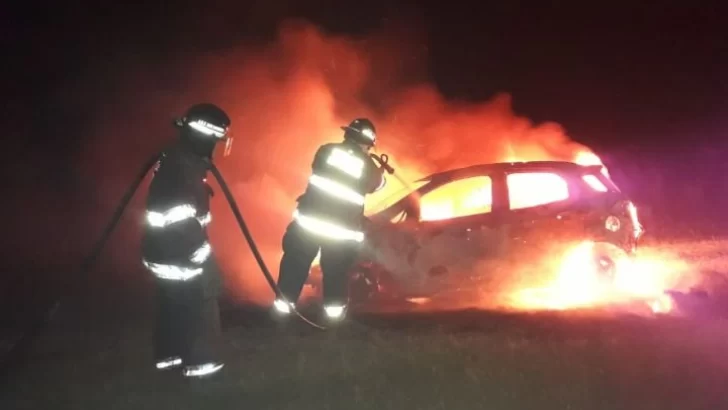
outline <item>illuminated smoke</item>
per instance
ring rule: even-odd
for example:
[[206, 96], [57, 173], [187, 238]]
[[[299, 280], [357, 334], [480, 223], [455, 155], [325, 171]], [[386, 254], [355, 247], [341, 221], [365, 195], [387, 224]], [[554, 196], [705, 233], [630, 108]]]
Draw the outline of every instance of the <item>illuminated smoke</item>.
[[[171, 56], [165, 64], [120, 63], [117, 67], [120, 74], [106, 83], [107, 93], [97, 112], [98, 126], [93, 132], [100, 137], [86, 144], [82, 171], [98, 175], [98, 198], [110, 208], [142, 161], [174, 135], [170, 120], [194, 103], [206, 101], [217, 103], [230, 113], [235, 140], [231, 157], [216, 160], [226, 177], [273, 274], [277, 275], [282, 234], [308, 177], [313, 153], [319, 144], [341, 140], [340, 127], [356, 117], [366, 116], [374, 120], [379, 136], [378, 152], [388, 153], [395, 168], [407, 180], [442, 169], [492, 161], [552, 159], [573, 160], [587, 149], [569, 139], [558, 123], [535, 124], [513, 112], [510, 95], [502, 94], [480, 104], [447, 101], [431, 83], [394, 87], [402, 78], [417, 78], [423, 72], [406, 72], [426, 63], [419, 55], [407, 55], [407, 50], [421, 51], [416, 36], [378, 34], [364, 41], [328, 35], [306, 22], [294, 21], [281, 25], [277, 42], [267, 48], [230, 50], [221, 54]], [[259, 302], [269, 301], [272, 297], [218, 189], [213, 202], [212, 243], [223, 267], [229, 288], [239, 297]], [[138, 245], [129, 240], [124, 245], [130, 252], [126, 265], [138, 270]], [[391, 177], [386, 190], [369, 199], [374, 202], [402, 187]]]

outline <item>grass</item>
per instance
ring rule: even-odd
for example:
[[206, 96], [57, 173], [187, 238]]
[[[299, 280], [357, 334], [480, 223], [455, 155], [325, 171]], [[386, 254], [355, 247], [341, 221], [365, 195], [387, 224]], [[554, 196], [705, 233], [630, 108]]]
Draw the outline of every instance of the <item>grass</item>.
[[[30, 360], [1, 390], [0, 409], [155, 409], [377, 409], [465, 409], [611, 410], [620, 409], [728, 409], [728, 396], [724, 392], [728, 377], [728, 320], [713, 316], [702, 318], [648, 318], [602, 313], [516, 314], [476, 311], [376, 315], [359, 313], [340, 329], [321, 332], [294, 321], [287, 329], [278, 329], [261, 311], [242, 309], [226, 313], [224, 357], [227, 365], [217, 378], [191, 383], [171, 373], [159, 373], [153, 368], [149, 306], [152, 294], [135, 296], [114, 289], [75, 308], [65, 306], [37, 344]], [[668, 256], [678, 254], [703, 271], [725, 272], [727, 241], [714, 239], [703, 241], [680, 241], [659, 244], [659, 250]], [[705, 284], [716, 284], [713, 290], [727, 287], [723, 273], [706, 276]]]
[[564, 314], [512, 315], [473, 311], [445, 313], [356, 317], [343, 328], [324, 332], [305, 327], [299, 322], [282, 331], [268, 322], [257, 312], [229, 316], [224, 355], [228, 365], [217, 378], [191, 384], [170, 374], [158, 374], [151, 365], [150, 323], [90, 325], [85, 332], [60, 322], [40, 341], [34, 357], [7, 388], [1, 409], [244, 409], [544, 409], [715, 409], [728, 407], [728, 399], [723, 392], [728, 376], [728, 324], [721, 320], [651, 319]]

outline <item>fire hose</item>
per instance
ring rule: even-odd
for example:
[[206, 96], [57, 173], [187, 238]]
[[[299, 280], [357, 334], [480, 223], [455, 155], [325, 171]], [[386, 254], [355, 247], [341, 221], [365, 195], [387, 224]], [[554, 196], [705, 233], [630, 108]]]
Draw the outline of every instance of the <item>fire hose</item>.
[[259, 266], [259, 267], [270, 287], [274, 291], [275, 295], [291, 307], [293, 312], [301, 319], [308, 324], [318, 329], [325, 330], [325, 327], [307, 318], [297, 310], [293, 304], [288, 303], [277, 285], [265, 263], [249, 230], [233, 196], [224, 180], [223, 176], [217, 168], [212, 162], [208, 162], [210, 169], [221, 187], [239, 226]]
[[[149, 172], [159, 160], [161, 153], [157, 153], [147, 161], [125, 193], [98, 241], [95, 242], [90, 253], [81, 263], [79, 273], [83, 278], [88, 274], [107, 242], [139, 187]], [[29, 351], [33, 343], [44, 329], [50, 324], [59, 309], [63, 295], [61, 293], [39, 319], [30, 325], [12, 345], [0, 360], [0, 365], [4, 372], [0, 377], [3, 380], [13, 372], [9, 371], [22, 360]], [[218, 168], [209, 160], [207, 164], [221, 187], [239, 226], [267, 282], [277, 297], [285, 300], [262, 257], [235, 200]], [[380, 164], [389, 174], [393, 174], [394, 170], [388, 163], [388, 157], [385, 153], [380, 156], [371, 153], [372, 158]], [[294, 313], [306, 323], [316, 328], [325, 330], [325, 327], [312, 321], [303, 315], [291, 305]]]
[[[218, 168], [212, 162], [208, 162], [209, 167], [219, 184], [229, 204], [239, 226], [254, 256], [259, 267], [270, 287], [278, 298], [291, 307], [292, 312], [298, 316], [304, 322], [318, 329], [325, 330], [325, 327], [307, 318], [296, 309], [283, 295], [272, 276], [260, 253], [235, 200]], [[385, 153], [378, 157], [375, 153], [369, 155], [386, 171], [390, 174], [394, 174], [394, 169], [388, 163], [388, 157]]]

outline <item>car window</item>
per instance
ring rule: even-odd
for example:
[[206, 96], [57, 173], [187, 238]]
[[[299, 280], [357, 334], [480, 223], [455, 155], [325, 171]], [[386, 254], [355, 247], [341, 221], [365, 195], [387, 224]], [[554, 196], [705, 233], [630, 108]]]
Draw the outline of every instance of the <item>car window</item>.
[[507, 183], [509, 195], [510, 209], [514, 210], [534, 207], [564, 200], [569, 198], [568, 182], [561, 176], [557, 174], [548, 172], [524, 172], [520, 173], [507, 174]]
[[420, 220], [425, 221], [440, 220], [458, 217], [462, 217], [491, 212], [492, 208], [492, 179], [488, 176], [477, 176], [457, 180], [445, 184], [423, 195], [420, 199]]
[[[401, 186], [402, 184], [395, 180], [394, 185], [390, 180], [382, 191], [370, 195], [367, 199], [365, 207], [365, 214], [368, 216], [374, 215], [385, 210], [394, 204], [412, 193], [424, 185], [430, 182], [428, 179], [408, 183], [404, 186]], [[392, 185], [401, 187], [393, 192], [389, 190]]]

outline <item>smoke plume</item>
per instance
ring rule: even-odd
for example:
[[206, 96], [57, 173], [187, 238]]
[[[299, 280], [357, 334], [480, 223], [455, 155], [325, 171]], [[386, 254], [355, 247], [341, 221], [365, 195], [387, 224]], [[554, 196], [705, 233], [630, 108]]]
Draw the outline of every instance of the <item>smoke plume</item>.
[[[231, 156], [215, 159], [231, 188], [272, 272], [277, 275], [282, 234], [310, 173], [312, 157], [319, 144], [341, 140], [340, 126], [359, 116], [373, 119], [379, 136], [377, 152], [388, 154], [399, 175], [407, 181], [434, 171], [492, 161], [552, 159], [573, 160], [588, 149], [570, 140], [562, 127], [555, 123], [536, 124], [513, 112], [510, 95], [503, 94], [478, 104], [446, 100], [433, 84], [416, 80], [427, 78], [419, 33], [384, 31], [364, 40], [330, 35], [303, 21], [290, 21], [281, 25], [276, 43], [261, 48], [247, 47], [200, 55], [174, 54], [161, 63], [126, 60], [117, 63], [112, 78], [105, 82], [105, 99], [96, 106], [94, 136], [83, 149], [80, 175], [97, 175], [96, 202], [111, 209], [139, 165], [175, 135], [170, 121], [193, 103], [208, 101], [220, 105], [231, 115], [234, 143]], [[228, 288], [239, 298], [263, 303], [273, 298], [249, 251], [219, 188], [213, 202], [212, 242], [222, 266]], [[140, 271], [134, 233], [126, 235], [121, 247], [129, 251], [114, 262]], [[402, 186], [391, 178], [386, 189], [369, 199], [374, 204]], [[130, 213], [140, 219], [140, 199]]]

